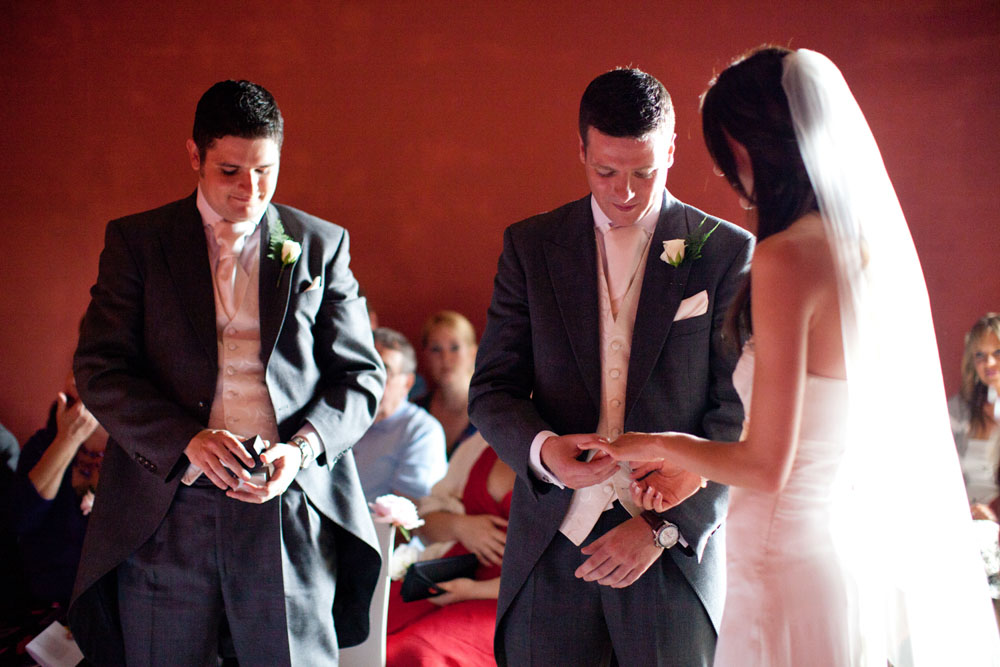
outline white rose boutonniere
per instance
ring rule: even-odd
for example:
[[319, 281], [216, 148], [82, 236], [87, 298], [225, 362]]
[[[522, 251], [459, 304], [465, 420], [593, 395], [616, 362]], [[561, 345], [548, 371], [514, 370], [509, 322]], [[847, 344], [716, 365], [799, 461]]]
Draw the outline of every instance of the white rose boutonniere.
[[674, 239], [663, 242], [664, 250], [660, 257], [661, 260], [673, 267], [678, 268], [686, 261], [693, 261], [700, 258], [703, 246], [720, 223], [716, 223], [712, 229], [705, 233], [699, 233], [707, 218], [706, 216], [692, 232], [682, 239]]
[[282, 265], [286, 266], [295, 262], [299, 257], [301, 253], [301, 246], [298, 242], [291, 240], [285, 240], [282, 245], [281, 252], [281, 257]]
[[275, 222], [270, 232], [269, 249], [268, 258], [281, 261], [281, 268], [276, 285], [280, 285], [281, 278], [285, 268], [294, 264], [299, 258], [301, 254], [301, 244], [288, 236], [279, 218]]
[[664, 250], [659, 259], [675, 267], [679, 266], [684, 259], [685, 247], [685, 239], [673, 239], [668, 241], [663, 241]]

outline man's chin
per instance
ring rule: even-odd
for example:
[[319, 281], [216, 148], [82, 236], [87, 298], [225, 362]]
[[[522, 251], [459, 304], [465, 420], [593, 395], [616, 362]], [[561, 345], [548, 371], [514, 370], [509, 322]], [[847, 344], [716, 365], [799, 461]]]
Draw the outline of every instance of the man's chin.
[[266, 207], [251, 208], [245, 207], [239, 208], [231, 208], [229, 213], [225, 218], [233, 223], [251, 222], [256, 222], [260, 220], [266, 208]]

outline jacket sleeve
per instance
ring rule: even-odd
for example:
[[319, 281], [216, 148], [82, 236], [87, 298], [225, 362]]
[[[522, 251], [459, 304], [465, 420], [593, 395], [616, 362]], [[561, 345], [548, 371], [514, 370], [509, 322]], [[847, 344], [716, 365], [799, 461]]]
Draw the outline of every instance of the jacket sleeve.
[[[339, 228], [338, 238], [332, 240], [332, 247], [324, 251], [323, 277], [322, 301], [314, 321], [289, 320], [302, 312], [288, 314], [282, 336], [297, 337], [296, 354], [312, 355], [313, 359], [297, 359], [294, 355], [272, 356], [270, 368], [276, 378], [309, 377], [312, 372], [318, 372], [312, 396], [290, 399], [305, 406], [296, 418], [290, 420], [291, 433], [282, 428], [282, 438], [289, 438], [306, 420], [314, 427], [322, 440], [325, 454], [319, 461], [331, 466], [359, 440], [371, 424], [384, 388], [385, 372], [380, 357], [374, 347], [371, 329], [364, 298], [358, 295], [358, 285], [349, 266], [349, 237], [347, 231]], [[287, 393], [294, 393], [297, 388], [287, 387]], [[276, 365], [280, 363], [286, 364], [281, 370]], [[316, 369], [308, 368], [314, 360]]]
[[96, 282], [91, 291], [91, 301], [83, 321], [78, 347], [74, 359], [74, 373], [81, 398], [116, 443], [149, 472], [166, 481], [175, 470], [190, 439], [204, 427], [197, 415], [182, 405], [177, 397], [167, 395], [162, 385], [154, 382], [146, 356], [147, 336], [159, 337], [165, 346], [169, 346], [171, 333], [166, 331], [146, 331], [145, 310], [156, 305], [144, 303], [146, 296], [143, 254], [136, 239], [130, 239], [123, 219], [108, 224]]

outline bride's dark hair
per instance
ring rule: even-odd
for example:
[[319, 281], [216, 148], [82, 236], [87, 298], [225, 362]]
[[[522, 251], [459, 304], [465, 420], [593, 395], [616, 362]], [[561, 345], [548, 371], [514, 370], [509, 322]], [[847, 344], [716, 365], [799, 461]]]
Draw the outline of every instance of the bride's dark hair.
[[[792, 222], [819, 207], [799, 151], [786, 95], [782, 86], [783, 60], [791, 51], [783, 47], [762, 46], [739, 57], [710, 82], [701, 104], [703, 134], [709, 153], [732, 187], [756, 208], [758, 221], [757, 242], [789, 227]], [[738, 344], [752, 333], [749, 278], [729, 308], [727, 335]], [[746, 192], [741, 184], [729, 138], [744, 146], [749, 154], [753, 177], [753, 192]]]

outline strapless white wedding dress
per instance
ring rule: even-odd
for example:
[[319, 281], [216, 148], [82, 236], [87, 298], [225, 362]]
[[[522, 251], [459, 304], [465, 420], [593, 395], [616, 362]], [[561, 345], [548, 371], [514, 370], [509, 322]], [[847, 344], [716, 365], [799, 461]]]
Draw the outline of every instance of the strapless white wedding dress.
[[[846, 585], [830, 531], [833, 485], [846, 443], [847, 381], [811, 375], [807, 377], [798, 447], [786, 486], [777, 494], [732, 487], [727, 524], [727, 593], [714, 664], [718, 667], [838, 666], [851, 664]], [[753, 365], [752, 345], [746, 346], [732, 378], [748, 415], [750, 406]]]

